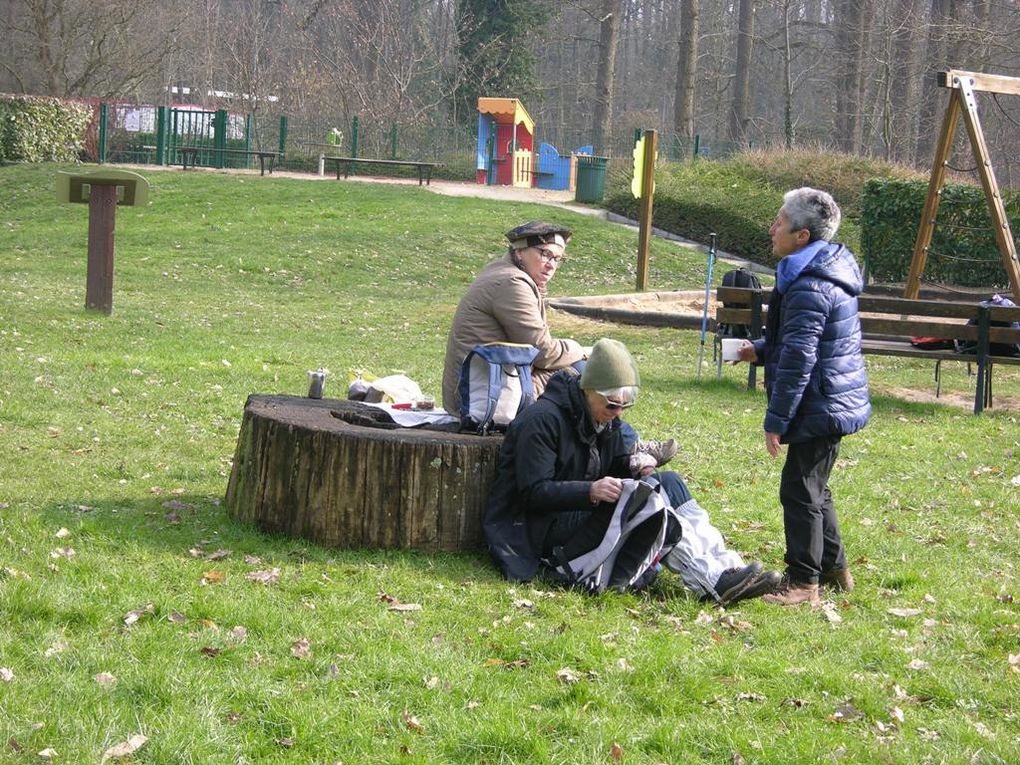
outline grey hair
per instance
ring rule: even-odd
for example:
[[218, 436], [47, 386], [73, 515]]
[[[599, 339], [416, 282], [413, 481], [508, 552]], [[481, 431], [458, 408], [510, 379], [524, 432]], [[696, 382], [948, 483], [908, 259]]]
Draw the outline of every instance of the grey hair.
[[841, 220], [841, 211], [832, 196], [824, 191], [808, 187], [803, 187], [786, 192], [784, 196], [783, 207], [792, 231], [807, 229], [810, 235], [810, 241], [822, 240], [831, 241], [837, 233]]
[[624, 386], [620, 387], [596, 391], [602, 396], [607, 399], [625, 403], [636, 401], [639, 389], [638, 386]]

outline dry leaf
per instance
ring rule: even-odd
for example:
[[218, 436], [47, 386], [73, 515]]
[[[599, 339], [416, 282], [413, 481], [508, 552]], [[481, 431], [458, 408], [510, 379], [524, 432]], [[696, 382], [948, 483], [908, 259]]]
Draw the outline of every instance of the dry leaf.
[[141, 734], [136, 734], [127, 741], [109, 748], [103, 755], [101, 760], [101, 764], [112, 758], [123, 758], [132, 754], [143, 746], [148, 740], [146, 736]]
[[938, 731], [919, 727], [917, 730], [919, 736], [922, 740], [931, 741], [936, 741], [940, 739], [941, 735]]
[[294, 739], [290, 737], [283, 737], [276, 740], [277, 745], [283, 748], [292, 748], [295, 743]]
[[8, 739], [7, 745], [14, 753], [20, 754], [23, 750], [22, 746], [13, 736]]
[[247, 629], [243, 626], [238, 625], [231, 629], [227, 636], [229, 640], [240, 643], [245, 641], [248, 633]]
[[842, 723], [851, 721], [862, 717], [863, 713], [859, 710], [851, 703], [847, 702], [836, 709], [833, 714], [828, 716], [829, 721]]
[[738, 752], [733, 752], [731, 759], [731, 765], [745, 765], [746, 762], [744, 757]]
[[212, 561], [216, 561], [224, 559], [228, 557], [232, 554], [230, 550], [224, 549], [221, 548], [207, 555], [205, 559]]
[[421, 611], [422, 607], [420, 604], [395, 602], [388, 606], [388, 611], [401, 612], [406, 612]]
[[69, 644], [62, 640], [57, 640], [43, 653], [46, 658], [62, 652], [69, 648]]
[[76, 555], [76, 551], [70, 547], [63, 547], [59, 548], [56, 548], [50, 552], [50, 557], [56, 559], [63, 557], [68, 559]]
[[824, 602], [821, 609], [823, 614], [828, 621], [833, 624], [840, 624], [843, 620], [836, 610], [836, 605], [830, 602]]
[[162, 503], [161, 506], [167, 510], [176, 511], [182, 511], [188, 509], [194, 509], [194, 506], [176, 499], [172, 499]]
[[140, 608], [132, 610], [125, 615], [123, 621], [126, 626], [130, 626], [136, 623], [146, 613], [154, 613], [154, 604], [149, 603]]
[[13, 671], [6, 667], [0, 667], [0, 681], [6, 682], [8, 683], [13, 681], [15, 676]]
[[200, 581], [200, 584], [204, 586], [210, 584], [222, 583], [225, 579], [225, 573], [220, 571], [210, 570], [211, 571], [204, 572]]
[[178, 624], [182, 624], [187, 621], [187, 617], [180, 613], [176, 611], [172, 611], [167, 615], [167, 620], [173, 623]]
[[205, 646], [200, 649], [200, 653], [204, 656], [211, 658], [215, 658], [221, 653], [221, 649], [214, 647]]
[[579, 678], [575, 671], [570, 668], [563, 668], [556, 673], [557, 679], [566, 684], [571, 684], [579, 682]]
[[246, 554], [243, 559], [246, 564], [251, 565], [260, 565], [263, 561], [257, 556]]
[[890, 716], [898, 723], [902, 724], [905, 720], [905, 716], [902, 710], [898, 707], [894, 707], [889, 710], [890, 712]]
[[916, 616], [922, 613], [922, 609], [912, 608], [889, 608], [886, 612], [894, 616], [905, 618]]
[[743, 701], [762, 702], [766, 701], [766, 696], [755, 692], [741, 692], [736, 697], [737, 701]]
[[62, 527], [55, 533], [55, 537], [61, 539], [65, 538], [71, 535], [71, 533], [66, 527]]
[[45, 748], [37, 753], [38, 756], [45, 759], [51, 759], [57, 756], [57, 751], [51, 748]]
[[110, 685], [116, 682], [115, 676], [108, 672], [100, 672], [93, 676], [95, 682], [101, 685]]
[[403, 720], [406, 726], [411, 730], [417, 733], [424, 733], [424, 728], [418, 719], [412, 715], [407, 710], [403, 710]]
[[920, 670], [924, 670], [929, 668], [929, 663], [919, 659], [914, 659], [908, 663], [907, 668], [913, 670], [919, 671]]
[[527, 599], [519, 599], [513, 601], [512, 605], [517, 608], [525, 609], [529, 609], [534, 607], [534, 603]]
[[300, 638], [292, 643], [291, 652], [294, 657], [302, 659], [310, 659], [312, 654], [309, 640], [305, 638]]
[[433, 676], [428, 678], [425, 678], [424, 683], [424, 687], [431, 690], [437, 688], [440, 684], [440, 680], [437, 676]]
[[617, 742], [613, 742], [610, 748], [610, 754], [614, 762], [618, 763], [622, 761], [623, 754], [623, 750], [621, 746]]
[[279, 583], [281, 573], [279, 568], [274, 568], [270, 570], [262, 570], [248, 573], [245, 579], [267, 585]]
[[482, 704], [475, 700], [470, 700], [466, 703], [465, 708], [469, 710], [477, 708]]

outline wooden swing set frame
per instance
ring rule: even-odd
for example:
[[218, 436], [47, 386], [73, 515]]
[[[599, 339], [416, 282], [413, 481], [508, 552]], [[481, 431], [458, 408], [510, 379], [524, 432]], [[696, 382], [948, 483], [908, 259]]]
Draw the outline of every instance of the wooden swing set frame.
[[916, 299], [927, 260], [958, 119], [961, 115], [967, 131], [991, 217], [997, 243], [1015, 300], [1020, 298], [1020, 263], [998, 184], [995, 177], [977, 111], [975, 92], [988, 92], [1009, 95], [1020, 95], [1020, 78], [956, 70], [948, 70], [937, 74], [938, 86], [951, 89], [950, 98], [945, 113], [934, 158], [927, 197], [923, 211], [904, 294], [906, 298]]

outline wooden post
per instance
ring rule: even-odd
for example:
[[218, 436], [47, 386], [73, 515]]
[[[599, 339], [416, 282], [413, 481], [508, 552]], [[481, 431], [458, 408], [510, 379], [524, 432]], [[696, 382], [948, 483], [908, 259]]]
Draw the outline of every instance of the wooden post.
[[644, 130], [644, 153], [642, 171], [642, 188], [639, 229], [638, 257], [636, 287], [637, 291], [644, 291], [648, 287], [649, 246], [652, 230], [652, 220], [654, 189], [655, 160], [657, 145], [657, 133], [654, 129]]
[[117, 201], [117, 187], [113, 185], [94, 183], [90, 186], [89, 201], [89, 221], [86, 290], [86, 309], [101, 311], [108, 315], [112, 313], [115, 217]]

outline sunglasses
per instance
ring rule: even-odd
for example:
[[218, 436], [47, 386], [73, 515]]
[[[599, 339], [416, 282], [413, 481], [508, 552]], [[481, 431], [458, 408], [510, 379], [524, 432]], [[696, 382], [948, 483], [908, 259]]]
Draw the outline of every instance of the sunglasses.
[[558, 265], [568, 257], [564, 254], [558, 254], [553, 251], [546, 248], [536, 246], [534, 248], [544, 262]]
[[624, 410], [634, 406], [635, 401], [625, 402], [617, 402], [610, 399], [603, 394], [599, 393], [599, 394], [603, 399], [605, 403], [605, 407], [607, 410], [616, 412]]

